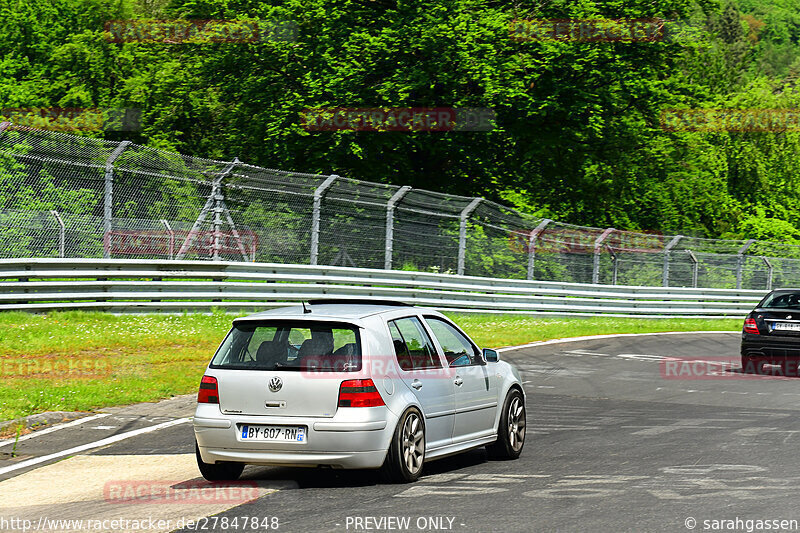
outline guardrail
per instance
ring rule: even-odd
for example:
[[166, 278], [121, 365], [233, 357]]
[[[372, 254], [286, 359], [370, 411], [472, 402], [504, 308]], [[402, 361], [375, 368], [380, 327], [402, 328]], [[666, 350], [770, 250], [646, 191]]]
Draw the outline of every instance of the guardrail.
[[450, 311], [585, 316], [648, 317], [743, 317], [767, 292], [756, 290], [670, 288], [646, 286], [616, 286], [488, 278], [405, 271], [322, 266], [231, 262], [44, 258], [40, 259], [0, 259], [0, 309], [39, 312], [70, 309], [97, 310], [121, 313], [141, 311], [154, 312], [206, 311], [217, 308], [233, 311], [274, 308], [303, 300], [337, 297], [394, 299]]

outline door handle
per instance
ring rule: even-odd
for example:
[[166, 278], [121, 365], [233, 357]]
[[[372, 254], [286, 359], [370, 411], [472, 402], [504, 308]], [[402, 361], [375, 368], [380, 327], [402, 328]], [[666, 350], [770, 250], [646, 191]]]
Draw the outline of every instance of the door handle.
[[417, 390], [421, 389], [423, 385], [422, 382], [417, 379], [416, 379], [411, 383], [411, 387]]
[[454, 381], [454, 384], [457, 386], [461, 386], [463, 383], [462, 377], [461, 379], [460, 376], [457, 376]]

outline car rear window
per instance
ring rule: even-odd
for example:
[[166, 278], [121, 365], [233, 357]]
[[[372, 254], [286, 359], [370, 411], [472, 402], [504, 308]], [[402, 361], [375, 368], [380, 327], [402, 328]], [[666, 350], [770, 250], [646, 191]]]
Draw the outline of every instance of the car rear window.
[[794, 292], [784, 292], [774, 293], [767, 295], [759, 307], [766, 308], [775, 308], [800, 310], [800, 291]]
[[235, 324], [213, 358], [211, 368], [297, 371], [340, 372], [357, 371], [361, 369], [361, 344], [358, 328], [354, 325], [326, 322], [298, 321], [267, 321], [263, 322], [244, 322]]

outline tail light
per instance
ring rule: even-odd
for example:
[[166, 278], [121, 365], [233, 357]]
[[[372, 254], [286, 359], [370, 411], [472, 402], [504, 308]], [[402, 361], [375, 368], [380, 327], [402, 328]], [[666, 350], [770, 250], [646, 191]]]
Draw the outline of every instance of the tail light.
[[200, 385], [198, 393], [197, 402], [200, 403], [219, 404], [218, 382], [216, 378], [211, 376], [203, 376]]
[[368, 407], [383, 406], [385, 404], [372, 379], [357, 379], [353, 380], [347, 380], [342, 382], [340, 388], [338, 402], [338, 407]]
[[747, 318], [744, 323], [744, 332], [754, 334], [760, 334], [756, 322], [754, 318]]

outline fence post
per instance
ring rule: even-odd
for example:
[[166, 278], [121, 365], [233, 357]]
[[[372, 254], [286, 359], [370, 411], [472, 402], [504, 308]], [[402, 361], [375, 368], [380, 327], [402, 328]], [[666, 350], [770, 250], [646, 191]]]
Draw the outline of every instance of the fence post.
[[174, 256], [175, 234], [167, 220], [161, 218], [160, 222], [164, 225], [169, 237], [169, 260], [172, 260]]
[[662, 285], [665, 287], [669, 287], [669, 276], [670, 254], [671, 249], [675, 247], [678, 243], [684, 236], [682, 235], [675, 235], [667, 245], [664, 250], [664, 261], [662, 277]]
[[737, 255], [736, 283], [736, 289], [741, 289], [742, 278], [744, 262], [744, 254], [756, 240], [754, 239], [750, 239], [738, 250]]
[[393, 242], [394, 209], [411, 188], [411, 186], [404, 186], [397, 190], [387, 203], [387, 205], [385, 239], [385, 257], [384, 268], [388, 270], [392, 269]]
[[317, 265], [319, 252], [319, 238], [321, 210], [321, 204], [325, 193], [339, 176], [334, 174], [329, 176], [314, 192], [312, 214], [311, 242], [310, 265]]
[[528, 263], [526, 280], [533, 280], [534, 276], [535, 256], [535, 248], [536, 240], [540, 234], [544, 231], [547, 225], [553, 221], [550, 219], [544, 219], [539, 224], [531, 233], [528, 242]]
[[457, 275], [464, 275], [467, 231], [467, 221], [469, 216], [477, 207], [482, 200], [482, 198], [475, 198], [460, 212], [459, 248], [458, 251], [458, 258]]
[[696, 257], [692, 251], [687, 249], [686, 251], [693, 263], [692, 280], [692, 287], [695, 288], [697, 287], [699, 262]]
[[594, 242], [594, 255], [593, 260], [592, 283], [595, 284], [599, 284], [599, 272], [600, 252], [603, 241], [616, 229], [613, 228], [606, 228], [603, 232]]
[[56, 220], [59, 225], [59, 258], [65, 258], [65, 225], [58, 212], [52, 209], [50, 212]]
[[767, 279], [766, 290], [772, 290], [773, 276], [773, 267], [771, 263], [767, 257], [762, 256], [761, 258], [767, 266], [768, 270], [768, 275]]
[[113, 206], [113, 196], [114, 162], [125, 150], [131, 143], [131, 141], [122, 141], [114, 150], [106, 160], [104, 182], [104, 259], [110, 258], [110, 234], [112, 230]]

